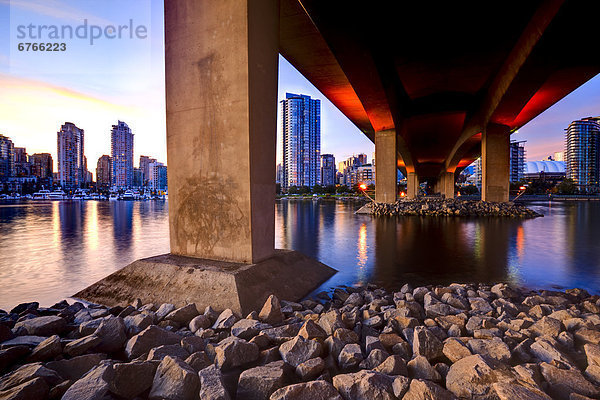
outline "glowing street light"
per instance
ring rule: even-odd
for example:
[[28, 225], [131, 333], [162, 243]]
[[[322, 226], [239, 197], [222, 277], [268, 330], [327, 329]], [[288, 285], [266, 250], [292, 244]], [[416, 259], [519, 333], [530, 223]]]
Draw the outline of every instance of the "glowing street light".
[[363, 183], [359, 185], [359, 187], [362, 191], [366, 191], [367, 189], [367, 185], [364, 183]]

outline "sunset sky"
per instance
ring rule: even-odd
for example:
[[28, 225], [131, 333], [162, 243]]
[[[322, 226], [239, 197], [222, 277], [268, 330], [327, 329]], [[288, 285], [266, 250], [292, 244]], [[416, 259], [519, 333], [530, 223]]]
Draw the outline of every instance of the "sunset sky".
[[[119, 120], [125, 121], [135, 133], [135, 166], [141, 154], [150, 155], [166, 163], [164, 76], [163, 0], [0, 0], [0, 133], [10, 137], [16, 146], [27, 148], [28, 153], [51, 152], [56, 162], [56, 132], [66, 120], [85, 130], [85, 151], [88, 161], [88, 169], [95, 173], [97, 157], [110, 152], [110, 128]], [[564, 129], [573, 119], [600, 114], [600, 76], [597, 76], [522, 128], [512, 139], [527, 140], [528, 160], [538, 160], [564, 148]], [[284, 98], [286, 92], [307, 94], [322, 100], [322, 153], [334, 153], [338, 162], [353, 154], [366, 153], [370, 161], [374, 148], [373, 144], [317, 90], [286, 61], [280, 56], [279, 79], [279, 99]], [[85, 18], [90, 25], [125, 24], [132, 20], [133, 24], [147, 27], [146, 38], [99, 39], [92, 45], [84, 39], [66, 40], [68, 48], [65, 52], [36, 53], [18, 52], [17, 44], [26, 40], [16, 38], [18, 24], [70, 25], [74, 27], [83, 24]]]

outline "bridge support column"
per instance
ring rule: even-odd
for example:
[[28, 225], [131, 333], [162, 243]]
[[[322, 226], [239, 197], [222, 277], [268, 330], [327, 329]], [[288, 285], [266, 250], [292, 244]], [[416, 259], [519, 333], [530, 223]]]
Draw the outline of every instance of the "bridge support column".
[[419, 180], [417, 174], [413, 172], [409, 172], [408, 174], [407, 172], [407, 198], [409, 199], [413, 199], [417, 197], [418, 196], [419, 188]]
[[455, 178], [453, 172], [443, 172], [440, 176], [438, 182], [438, 191], [447, 199], [453, 199], [455, 196]]
[[334, 274], [334, 270], [295, 251], [274, 249], [275, 172], [279, 30], [279, 0], [179, 0], [165, 2], [165, 48], [167, 147], [169, 191], [169, 220], [171, 253], [136, 261], [78, 293], [77, 297], [106, 305], [127, 304], [139, 297], [143, 303], [171, 303], [177, 306], [194, 303], [199, 310], [209, 305], [220, 311], [228, 307], [241, 316], [260, 308], [270, 294], [296, 302]]
[[376, 169], [376, 189], [375, 194], [377, 202], [388, 203], [395, 203], [397, 194], [397, 158], [396, 133], [394, 129], [377, 132], [375, 134], [375, 147]]
[[509, 200], [509, 176], [510, 130], [508, 126], [494, 124], [490, 124], [482, 135], [482, 155], [481, 159], [482, 163], [482, 200], [486, 201], [505, 202]]

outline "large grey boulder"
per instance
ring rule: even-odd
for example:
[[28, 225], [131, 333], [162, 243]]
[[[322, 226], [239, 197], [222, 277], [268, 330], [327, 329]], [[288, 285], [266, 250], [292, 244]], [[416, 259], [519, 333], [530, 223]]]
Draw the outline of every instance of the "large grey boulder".
[[552, 398], [542, 391], [534, 388], [528, 387], [513, 383], [493, 383], [493, 389], [495, 390], [496, 394], [500, 400], [552, 400]]
[[176, 309], [170, 312], [164, 319], [173, 321], [183, 326], [187, 326], [191, 320], [195, 317], [199, 315], [199, 313], [196, 307], [195, 303], [191, 303]]
[[377, 372], [392, 376], [397, 375], [407, 375], [407, 368], [406, 363], [402, 357], [398, 355], [390, 355], [380, 364], [374, 369]]
[[5, 400], [46, 400], [50, 389], [48, 385], [43, 379], [38, 377], [27, 381], [19, 385], [13, 387], [9, 389], [0, 391], [0, 399]]
[[200, 329], [205, 329], [210, 328], [212, 324], [211, 319], [207, 316], [203, 314], [199, 315], [198, 315], [191, 320], [188, 325], [190, 330], [194, 333]]
[[231, 398], [225, 386], [223, 374], [214, 364], [198, 372], [200, 380], [200, 387], [199, 398], [203, 400], [230, 400]]
[[318, 324], [325, 332], [328, 336], [333, 334], [334, 331], [339, 328], [345, 328], [339, 310], [333, 309], [329, 311], [320, 315], [318, 322]]
[[299, 331], [298, 335], [306, 339], [313, 339], [326, 340], [327, 336], [326, 332], [317, 324], [313, 320], [309, 319], [302, 325]]
[[37, 336], [49, 336], [62, 333], [65, 329], [67, 325], [66, 319], [56, 316], [43, 316], [22, 321], [15, 324], [14, 328], [15, 330], [22, 328], [26, 331], [28, 335]]
[[338, 358], [338, 363], [341, 369], [348, 369], [353, 368], [359, 365], [364, 358], [359, 344], [354, 343], [350, 343], [345, 345], [340, 352]]
[[278, 298], [274, 295], [270, 295], [265, 302], [263, 306], [258, 315], [259, 320], [272, 325], [282, 323], [284, 319], [284, 316], [281, 310], [281, 306]]
[[176, 344], [180, 342], [181, 336], [173, 332], [168, 331], [155, 325], [152, 325], [147, 328], [127, 341], [125, 349], [125, 352], [129, 359], [136, 358], [148, 352], [153, 348], [162, 345]]
[[112, 361], [103, 361], [102, 363], [94, 368], [85, 375], [70, 386], [63, 396], [61, 400], [104, 400], [109, 398], [109, 383], [112, 379], [113, 376]]
[[127, 340], [126, 328], [122, 318], [118, 317], [111, 317], [113, 316], [104, 319], [94, 334], [101, 339], [100, 343], [95, 347], [96, 351], [106, 353], [113, 353], [122, 350], [123, 346]]
[[425, 357], [421, 356], [417, 356], [413, 359], [407, 363], [407, 368], [409, 376], [415, 379], [423, 379], [440, 383], [442, 378], [440, 374], [429, 362]]
[[100, 362], [106, 359], [106, 355], [97, 353], [95, 354], [89, 354], [71, 358], [72, 359], [65, 359], [46, 363], [46, 367], [55, 371], [63, 378], [65, 379], [74, 381], [79, 379], [90, 371], [91, 369], [100, 364]]
[[38, 336], [26, 335], [24, 336], [18, 336], [0, 343], [3, 349], [11, 347], [19, 346], [23, 346], [36, 347], [41, 343], [49, 337], [43, 336]]
[[185, 362], [196, 371], [199, 371], [213, 364], [209, 358], [204, 351], [197, 351], [199, 352], [192, 353], [189, 357], [185, 359]]
[[219, 330], [223, 330], [230, 329], [235, 323], [238, 319], [234, 314], [231, 309], [225, 309], [218, 317], [212, 327], [212, 329]]
[[561, 369], [545, 362], [540, 364], [540, 369], [543, 376], [550, 386], [548, 391], [553, 397], [560, 398], [568, 398], [571, 392], [590, 397], [595, 397], [600, 395], [600, 390], [586, 379], [584, 377], [576, 368], [568, 369]]
[[64, 348], [64, 353], [71, 357], [81, 356], [97, 346], [101, 343], [101, 338], [95, 335], [90, 335], [79, 339], [74, 340], [66, 344]]
[[472, 339], [468, 341], [467, 346], [469, 347], [473, 354], [479, 354], [501, 362], [507, 362], [511, 357], [511, 353], [509, 348], [507, 344], [503, 342], [501, 338], [495, 337], [491, 339]]
[[163, 303], [158, 309], [155, 314], [158, 322], [162, 320], [170, 313], [176, 308], [173, 304], [167, 303]]
[[232, 326], [231, 330], [231, 334], [242, 339], [246, 340], [250, 340], [255, 336], [262, 330], [270, 328], [271, 326], [252, 319], [241, 319]]
[[443, 354], [453, 363], [461, 359], [472, 355], [471, 351], [459, 340], [454, 338], [448, 338], [444, 343], [443, 350]]
[[234, 336], [230, 336], [220, 342], [218, 346], [215, 349], [215, 363], [218, 368], [223, 370], [241, 366], [257, 360], [259, 356], [259, 350], [257, 345], [236, 337]]
[[317, 378], [325, 369], [325, 362], [321, 357], [317, 357], [306, 361], [300, 364], [296, 367], [296, 374], [303, 380], [309, 380]]
[[53, 386], [62, 382], [64, 380], [55, 371], [45, 367], [40, 363], [33, 363], [24, 365], [12, 372], [0, 377], [0, 390], [6, 390], [24, 383], [35, 378], [42, 378], [49, 386]]
[[147, 360], [156, 360], [161, 361], [167, 356], [180, 358], [181, 360], [185, 360], [191, 354], [177, 343], [172, 345], [162, 345], [154, 348], [149, 351], [148, 355]]
[[284, 388], [279, 389], [271, 395], [270, 400], [343, 400], [343, 399], [334, 387], [327, 381], [319, 380], [321, 381], [315, 381], [304, 383], [300, 383], [283, 387]]
[[54, 358], [62, 353], [62, 347], [60, 337], [57, 335], [53, 335], [39, 344], [39, 345], [34, 348], [31, 354], [28, 358], [28, 362], [45, 361]]
[[412, 346], [414, 355], [419, 355], [423, 356], [429, 360], [432, 360], [438, 358], [443, 355], [443, 344], [430, 330], [423, 326], [419, 326], [414, 329]]
[[167, 356], [160, 363], [153, 378], [152, 387], [148, 398], [159, 400], [193, 400], [197, 399], [200, 380], [196, 372], [189, 366], [181, 360]]
[[548, 337], [542, 337], [537, 340], [531, 344], [529, 350], [531, 354], [535, 356], [538, 360], [550, 363], [554, 361], [558, 361], [559, 363], [563, 363], [572, 367], [574, 367], [573, 363], [567, 355], [560, 351], [558, 347], [558, 343], [552, 339]]
[[259, 366], [243, 371], [239, 377], [237, 391], [237, 398], [241, 399], [256, 400], [268, 400], [272, 394], [278, 389], [284, 386], [285, 380], [284, 361], [276, 361], [263, 366]]
[[402, 398], [402, 400], [454, 400], [457, 398], [452, 393], [433, 382], [427, 381], [428, 380], [413, 379], [410, 383], [409, 389]]
[[154, 321], [153, 317], [147, 314], [139, 314], [135, 315], [131, 315], [124, 317], [123, 321], [125, 325], [128, 337], [131, 337], [139, 333], [151, 325]]
[[372, 399], [385, 400], [396, 400], [392, 386], [394, 378], [388, 376], [377, 372], [365, 370], [362, 370], [356, 373], [344, 374], [340, 374], [333, 377], [333, 385], [344, 399], [361, 400], [368, 400]]
[[140, 395], [152, 386], [153, 380], [157, 367], [156, 363], [150, 362], [136, 362], [127, 363], [117, 363], [113, 365], [113, 370], [114, 374], [109, 384], [109, 388], [110, 392], [127, 399], [132, 399]]
[[456, 397], [471, 399], [496, 399], [496, 394], [491, 385], [496, 382], [509, 382], [515, 379], [511, 375], [500, 367], [502, 366], [492, 366], [485, 361], [481, 355], [478, 354], [466, 357], [454, 363], [450, 368], [446, 377], [446, 386]]
[[300, 364], [312, 358], [319, 357], [322, 352], [322, 346], [319, 342], [312, 340], [307, 340], [300, 336], [296, 336], [295, 338], [280, 345], [279, 350], [282, 359], [295, 368]]

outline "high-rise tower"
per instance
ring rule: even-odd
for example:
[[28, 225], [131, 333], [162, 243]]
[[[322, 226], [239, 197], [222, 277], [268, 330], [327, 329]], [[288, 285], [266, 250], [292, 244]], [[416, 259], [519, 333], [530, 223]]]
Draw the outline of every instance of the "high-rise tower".
[[65, 122], [57, 133], [58, 172], [58, 183], [64, 188], [78, 188], [84, 183], [87, 172], [85, 163], [84, 152], [84, 130], [79, 128], [74, 124], [70, 122]]
[[125, 122], [118, 121], [118, 124], [112, 126], [111, 137], [111, 149], [112, 171], [112, 185], [118, 188], [125, 188], [133, 186], [133, 156], [134, 136], [131, 130]]
[[282, 111], [283, 155], [283, 179], [281, 183], [283, 190], [292, 186], [305, 186], [312, 187], [321, 182], [320, 171], [320, 100], [304, 95], [286, 93], [286, 99], [281, 101]]
[[593, 192], [598, 190], [600, 177], [600, 117], [590, 117], [572, 122], [566, 130], [566, 177], [572, 179], [580, 191], [587, 192]]

